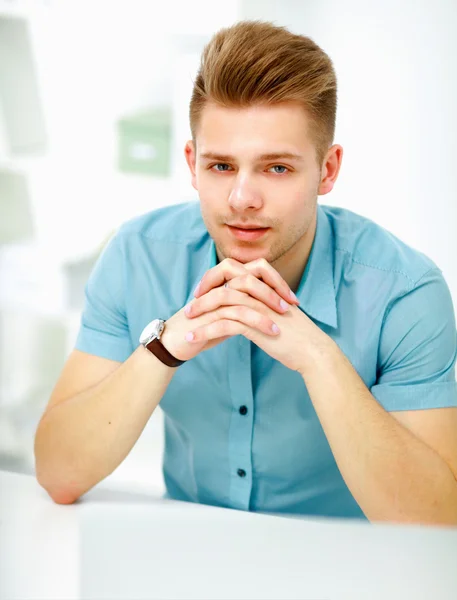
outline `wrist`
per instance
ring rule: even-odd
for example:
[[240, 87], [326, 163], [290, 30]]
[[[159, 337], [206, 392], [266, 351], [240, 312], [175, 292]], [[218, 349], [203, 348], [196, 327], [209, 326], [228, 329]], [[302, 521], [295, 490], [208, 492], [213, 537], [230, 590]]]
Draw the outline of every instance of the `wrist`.
[[167, 322], [160, 338], [160, 341], [166, 350], [174, 357], [179, 360], [186, 360], [186, 358], [182, 357], [179, 350], [179, 345], [176, 344], [176, 337], [167, 325]]
[[151, 353], [156, 356], [158, 360], [165, 364], [166, 366], [176, 368], [185, 362], [185, 360], [173, 355], [163, 343], [162, 338], [165, 327], [165, 321], [162, 319], [154, 319], [145, 326], [139, 338], [139, 342]]
[[139, 344], [137, 348], [134, 353], [137, 359], [137, 363], [138, 367], [143, 373], [145, 368], [148, 372], [155, 373], [158, 371], [163, 372], [163, 374], [169, 373], [171, 375], [176, 371], [177, 367], [171, 367], [167, 365], [163, 362], [154, 354], [146, 348], [143, 344]]
[[298, 371], [305, 380], [310, 374], [314, 374], [321, 369], [327, 372], [332, 360], [339, 348], [332, 338], [319, 329], [319, 334], [315, 336], [312, 340], [308, 340], [302, 353], [302, 358]]

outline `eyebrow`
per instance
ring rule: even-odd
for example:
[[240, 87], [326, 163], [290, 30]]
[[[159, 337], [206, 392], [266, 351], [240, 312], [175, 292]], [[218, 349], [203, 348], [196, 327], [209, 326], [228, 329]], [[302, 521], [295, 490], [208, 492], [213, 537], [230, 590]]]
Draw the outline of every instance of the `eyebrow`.
[[[303, 157], [297, 154], [286, 152], [278, 152], [276, 153], [269, 153], [260, 155], [256, 157], [256, 160], [261, 161], [265, 161], [287, 159], [295, 160], [303, 162]], [[201, 154], [201, 158], [206, 159], [213, 160], [217, 160], [223, 162], [235, 162], [236, 158], [230, 155], [220, 154], [212, 152], [206, 152]]]

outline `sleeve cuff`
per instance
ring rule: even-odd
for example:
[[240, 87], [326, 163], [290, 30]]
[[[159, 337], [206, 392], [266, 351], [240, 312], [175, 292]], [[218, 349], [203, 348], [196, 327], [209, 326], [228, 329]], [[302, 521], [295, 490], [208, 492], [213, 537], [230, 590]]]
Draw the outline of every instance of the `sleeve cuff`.
[[457, 407], [457, 381], [446, 381], [442, 382], [404, 385], [386, 384], [375, 385], [369, 390], [372, 394], [387, 411], [425, 409], [451, 407]]
[[88, 328], [83, 325], [81, 327], [75, 343], [75, 349], [91, 354], [119, 362], [124, 362], [134, 351], [130, 338], [120, 338], [106, 333], [102, 333]]

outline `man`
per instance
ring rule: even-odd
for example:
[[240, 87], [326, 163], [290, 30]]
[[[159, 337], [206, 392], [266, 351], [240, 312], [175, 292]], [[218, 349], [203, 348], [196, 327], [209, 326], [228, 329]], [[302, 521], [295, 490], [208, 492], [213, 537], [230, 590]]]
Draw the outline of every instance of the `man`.
[[432, 261], [368, 219], [344, 209], [318, 205], [317, 197], [332, 191], [341, 166], [343, 149], [333, 143], [336, 107], [336, 79], [331, 59], [311, 40], [265, 22], [242, 22], [218, 32], [204, 50], [190, 105], [192, 140], [186, 144], [185, 155], [200, 201], [162, 208], [126, 222], [109, 242], [89, 279], [79, 336], [38, 427], [35, 440], [37, 479], [57, 503], [71, 503], [112, 472], [129, 453], [159, 401], [165, 416], [164, 476], [168, 497], [244, 510], [356, 518], [381, 521], [457, 524], [457, 444], [456, 327], [451, 295], [440, 270]]

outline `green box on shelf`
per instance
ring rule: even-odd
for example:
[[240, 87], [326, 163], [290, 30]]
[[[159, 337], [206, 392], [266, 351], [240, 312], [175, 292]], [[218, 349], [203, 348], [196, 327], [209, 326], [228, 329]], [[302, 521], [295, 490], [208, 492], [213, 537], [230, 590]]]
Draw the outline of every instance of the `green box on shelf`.
[[170, 172], [171, 152], [171, 136], [172, 114], [170, 108], [151, 108], [120, 119], [118, 123], [118, 167], [122, 172], [133, 173], [141, 173], [159, 176], [168, 176]]

